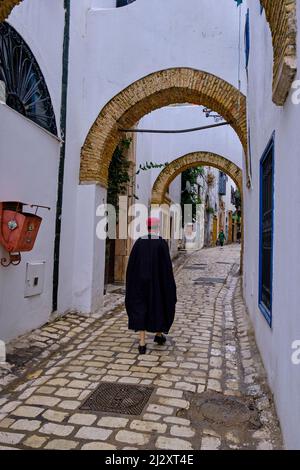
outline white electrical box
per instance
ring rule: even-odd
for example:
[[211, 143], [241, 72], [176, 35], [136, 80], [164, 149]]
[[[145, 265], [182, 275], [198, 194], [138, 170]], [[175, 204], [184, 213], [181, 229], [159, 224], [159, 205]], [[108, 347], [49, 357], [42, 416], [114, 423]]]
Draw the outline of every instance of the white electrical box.
[[45, 266], [46, 262], [38, 262], [34, 263], [27, 263], [26, 270], [25, 293], [24, 297], [28, 297], [42, 294], [44, 288]]

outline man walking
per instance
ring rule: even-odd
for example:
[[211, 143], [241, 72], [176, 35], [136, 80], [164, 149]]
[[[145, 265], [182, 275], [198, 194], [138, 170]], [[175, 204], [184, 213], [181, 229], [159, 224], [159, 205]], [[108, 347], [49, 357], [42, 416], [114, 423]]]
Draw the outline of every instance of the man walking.
[[166, 338], [163, 333], [168, 334], [174, 320], [175, 314], [175, 308], [177, 300], [176, 291], [176, 287], [171, 259], [167, 242], [159, 236], [160, 219], [156, 218], [147, 219], [148, 235], [138, 239], [134, 245], [129, 258], [126, 277], [126, 291], [125, 304], [128, 316], [128, 328], [139, 333], [139, 354], [146, 354], [146, 332], [155, 333], [154, 341], [161, 346], [166, 342]]

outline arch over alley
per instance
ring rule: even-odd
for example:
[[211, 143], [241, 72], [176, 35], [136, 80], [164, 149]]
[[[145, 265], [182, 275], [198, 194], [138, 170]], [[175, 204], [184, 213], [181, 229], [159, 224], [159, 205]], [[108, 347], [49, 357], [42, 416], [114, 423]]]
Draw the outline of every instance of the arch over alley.
[[[241, 199], [243, 202], [243, 179], [242, 170], [234, 163], [227, 158], [211, 152], [200, 151], [187, 154], [174, 160], [162, 170], [155, 181], [152, 189], [151, 204], [154, 205], [160, 205], [164, 203], [167, 189], [174, 179], [180, 174], [190, 168], [197, 166], [208, 166], [216, 168], [225, 173], [233, 180], [241, 194]], [[243, 222], [241, 226], [242, 234], [242, 241], [240, 265], [241, 273], [243, 268], [244, 244], [244, 225]]]
[[175, 178], [181, 173], [190, 168], [197, 166], [210, 166], [216, 168], [225, 173], [234, 181], [242, 196], [242, 183], [243, 185], [242, 171], [239, 167], [228, 159], [220, 155], [210, 152], [200, 151], [202, 152], [196, 152], [185, 155], [174, 160], [163, 169], [157, 178], [153, 186], [152, 193], [152, 199], [151, 197], [152, 204], [162, 204], [168, 187]]
[[109, 165], [114, 151], [120, 139], [119, 128], [130, 128], [134, 125], [144, 116], [154, 110], [176, 103], [191, 103], [209, 107], [224, 117], [231, 125], [236, 132], [247, 156], [247, 136], [246, 97], [233, 86], [221, 78], [206, 72], [188, 68], [173, 68], [153, 73], [135, 82], [115, 96], [112, 100], [107, 103], [99, 114], [88, 134], [81, 153], [80, 181], [82, 184], [99, 183], [103, 186], [107, 187]]

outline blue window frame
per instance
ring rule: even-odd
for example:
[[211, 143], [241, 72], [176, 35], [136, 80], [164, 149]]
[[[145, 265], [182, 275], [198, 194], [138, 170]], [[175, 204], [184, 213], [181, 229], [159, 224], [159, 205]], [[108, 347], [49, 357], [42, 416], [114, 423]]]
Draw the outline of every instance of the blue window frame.
[[250, 52], [250, 12], [248, 8], [246, 16], [245, 29], [245, 55], [246, 69], [248, 68]]
[[134, 2], [136, 0], [117, 0], [116, 8], [117, 7], [122, 7]]
[[259, 307], [270, 327], [272, 327], [272, 307], [273, 273], [273, 247], [274, 225], [274, 160], [275, 134], [274, 132], [262, 156], [260, 163], [260, 234], [259, 249], [260, 253], [259, 260]]

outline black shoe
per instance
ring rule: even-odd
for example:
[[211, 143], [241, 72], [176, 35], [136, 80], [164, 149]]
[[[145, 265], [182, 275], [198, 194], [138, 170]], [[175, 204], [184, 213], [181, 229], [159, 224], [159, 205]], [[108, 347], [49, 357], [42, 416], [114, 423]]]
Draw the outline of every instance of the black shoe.
[[155, 335], [154, 342], [155, 342], [159, 345], [164, 345], [166, 341], [166, 337], [163, 335]]
[[146, 354], [147, 346], [145, 345], [141, 346], [143, 345], [139, 345], [138, 350], [140, 355], [142, 355]]

